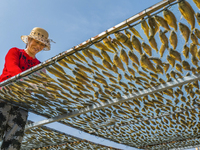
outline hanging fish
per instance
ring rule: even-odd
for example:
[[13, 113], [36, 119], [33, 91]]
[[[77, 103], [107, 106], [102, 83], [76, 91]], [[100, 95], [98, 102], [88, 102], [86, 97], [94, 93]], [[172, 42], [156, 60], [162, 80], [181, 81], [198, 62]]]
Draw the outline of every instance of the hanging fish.
[[177, 70], [182, 73], [183, 73], [182, 68], [183, 67], [179, 64], [177, 63], [175, 64], [176, 70]]
[[196, 37], [200, 39], [200, 30], [196, 28], [194, 30], [194, 35], [195, 33]]
[[125, 63], [128, 67], [129, 61], [129, 59], [127, 54], [125, 50], [123, 49], [121, 49], [120, 53], [120, 57], [123, 62], [125, 62]]
[[191, 61], [197, 68], [198, 66], [198, 59], [196, 58], [197, 57], [192, 55]]
[[164, 53], [167, 48], [168, 47], [164, 44], [162, 44], [160, 50], [159, 49], [160, 58], [162, 58]]
[[155, 39], [154, 36], [151, 35], [148, 40], [151, 46], [154, 50], [156, 50], [157, 53], [158, 51], [157, 44]]
[[200, 10], [200, 0], [193, 0], [193, 1]]
[[169, 55], [175, 59], [176, 60], [180, 62], [181, 64], [182, 58], [181, 60], [181, 55], [178, 51], [174, 50], [171, 48], [169, 48]]
[[124, 76], [127, 80], [132, 81], [132, 76], [130, 76], [126, 73], [124, 73]]
[[200, 25], [200, 13], [198, 11], [195, 15], [196, 18], [199, 25]]
[[88, 82], [90, 82], [90, 80], [88, 78], [90, 77], [86, 76], [85, 76], [81, 74], [74, 70], [72, 72], [77, 78], [82, 79]]
[[198, 41], [198, 39], [193, 32], [189, 35], [191, 36], [191, 41], [192, 39], [193, 44], [198, 45], [200, 45]]
[[116, 32], [118, 33], [114, 33], [114, 34], [117, 39], [117, 40], [121, 42], [131, 50], [133, 50], [133, 48], [131, 42], [128, 38], [127, 36], [120, 32]]
[[133, 61], [132, 65], [138, 72], [138, 67]]
[[173, 29], [170, 34], [169, 40], [171, 45], [173, 48], [175, 50], [177, 46], [178, 40], [177, 35]]
[[125, 29], [124, 32], [129, 39], [129, 41], [131, 37], [131, 33], [127, 30], [129, 29]]
[[183, 50], [182, 52], [186, 59], [189, 58], [189, 51], [190, 51], [189, 47], [186, 46], [188, 45], [184, 45]]
[[82, 61], [77, 57], [73, 54], [73, 55], [68, 56], [70, 60], [73, 60], [71, 61], [76, 62], [74, 60], [78, 61], [82, 63], [84, 62]]
[[186, 25], [180, 22], [179, 22], [178, 26], [179, 24], [179, 28], [181, 32], [181, 33], [183, 36], [185, 40], [185, 43], [187, 43], [189, 39], [191, 31], [190, 30]]
[[102, 63], [104, 67], [105, 67], [110, 70], [112, 70], [112, 66], [111, 65], [107, 60], [103, 59]]
[[142, 54], [142, 49], [140, 41], [139, 41], [135, 35], [133, 35], [132, 38], [132, 44], [133, 46], [136, 50], [137, 51], [141, 54]]
[[135, 63], [138, 65], [140, 65], [138, 58], [133, 52], [129, 51], [128, 54], [129, 58]]
[[197, 52], [197, 45], [193, 43], [190, 43], [190, 48], [189, 49], [190, 53], [194, 56], [196, 56]]
[[113, 83], [116, 84], [118, 83], [115, 79], [111, 78], [108, 79]]
[[151, 60], [155, 63], [159, 65], [163, 66], [163, 64], [161, 59], [157, 57], [150, 56], [149, 59], [150, 60]]
[[106, 51], [102, 50], [101, 49], [101, 54], [105, 60], [112, 64], [113, 64], [113, 63], [110, 57], [107, 53]]
[[167, 60], [172, 67], [174, 67], [175, 63], [175, 59], [172, 57], [168, 55], [167, 56]]
[[65, 61], [63, 59], [57, 62], [62, 66], [71, 70], [72, 70], [67, 64], [66, 62], [65, 64]]
[[145, 19], [143, 17], [141, 23], [141, 28], [142, 28], [144, 32], [148, 39], [149, 37], [149, 27]]
[[125, 88], [125, 89], [129, 89], [127, 84], [121, 81], [119, 81], [119, 85]]
[[81, 60], [86, 62], [87, 64], [88, 62], [83, 55], [78, 52], [76, 52], [75, 55]]
[[102, 71], [103, 75], [104, 75], [110, 78], [116, 78], [116, 77], [109, 73], [104, 71]]
[[163, 68], [166, 74], [167, 70], [168, 72], [169, 66], [171, 64], [167, 63], [163, 63]]
[[177, 20], [175, 16], [169, 9], [165, 9], [163, 12], [164, 19], [165, 19], [170, 27], [174, 28], [175, 31], [177, 31]]
[[101, 83], [106, 86], [108, 86], [107, 82], [105, 82], [107, 81], [103, 79], [96, 76], [93, 76], [93, 77], [97, 82]]
[[191, 70], [193, 74], [196, 74], [197, 70], [195, 67], [192, 67]]
[[121, 90], [121, 87], [115, 84], [110, 84], [108, 85], [112, 86], [117, 89]]
[[97, 89], [101, 89], [101, 86], [97, 83], [94, 81], [91, 82], [93, 86], [99, 88]]
[[146, 77], [147, 79], [151, 79], [150, 78], [145, 72], [139, 71], [138, 70], [139, 75]]
[[145, 53], [144, 52], [141, 56], [140, 62], [141, 66], [150, 70], [156, 73], [157, 72], [155, 68]]
[[[119, 50], [118, 46], [122, 47], [120, 48], [125, 48], [117, 39], [113, 38], [111, 42], [112, 42], [116, 49], [117, 48]], [[109, 37], [109, 36], [108, 35], [108, 37]]]
[[116, 53], [114, 56], [114, 57], [113, 61], [115, 65], [123, 71], [125, 71], [124, 66], [123, 68], [123, 64], [120, 59], [117, 55]]
[[154, 36], [158, 31], [159, 30], [159, 26], [154, 18], [155, 17], [149, 17], [148, 19], [148, 23], [150, 27], [150, 36]]
[[105, 79], [105, 77], [99, 73], [97, 72], [95, 72], [96, 76], [100, 78]]
[[122, 75], [120, 74], [118, 74], [118, 80], [119, 82], [122, 78]]
[[82, 52], [84, 56], [89, 58], [90, 59], [95, 62], [96, 61], [93, 57], [92, 54], [87, 50], [89, 49], [86, 49], [82, 50]]
[[95, 72], [91, 69], [87, 67], [84, 67], [86, 66], [79, 63], [75, 63], [76, 66], [81, 69], [85, 71], [90, 73], [94, 73]]
[[170, 28], [166, 20], [160, 16], [156, 15], [155, 16], [156, 21], [159, 23], [160, 27], [161, 26], [167, 30], [168, 32], [170, 29]]
[[154, 73], [150, 72], [150, 76], [154, 78], [158, 79], [158, 75]]
[[60, 72], [64, 74], [66, 74], [66, 73], [62, 67], [55, 63], [51, 65]]
[[193, 30], [195, 27], [195, 16], [194, 18], [195, 13], [193, 9], [190, 4], [186, 1], [185, 0], [180, 2], [179, 1], [178, 6], [179, 10], [183, 16], [188, 22], [191, 26], [191, 30]]
[[118, 69], [116, 65], [114, 64], [113, 63], [112, 70], [113, 71], [118, 74]]
[[157, 72], [163, 74], [163, 70], [161, 66], [160, 65], [156, 65], [156, 68]]
[[135, 72], [132, 68], [128, 67], [128, 70], [131, 75], [133, 75], [134, 78], [135, 76]]
[[141, 38], [142, 41], [143, 39], [137, 30], [132, 26], [133, 27], [130, 26], [129, 28], [132, 33], [136, 36], [140, 38]]
[[76, 68], [73, 69], [76, 70], [76, 71], [84, 76], [88, 76], [87, 75], [84, 71], [79, 68], [74, 67]]
[[190, 65], [187, 61], [183, 60], [182, 62], [182, 66], [184, 70], [191, 70], [190, 67]]
[[99, 72], [99, 70], [94, 66], [90, 64], [88, 64], [88, 65], [91, 69]]
[[152, 56], [152, 50], [150, 46], [144, 42], [143, 41], [141, 45], [142, 47], [146, 53], [147, 55]]
[[196, 55], [199, 60], [200, 60], [200, 49], [198, 49]]
[[109, 49], [108, 47], [107, 49], [107, 46], [100, 42], [96, 43], [93, 45], [96, 46], [98, 49], [106, 51], [113, 53], [114, 53], [114, 51]]
[[52, 74], [62, 79], [67, 80], [67, 79], [64, 74], [63, 74], [52, 67], [46, 67], [46, 70]]
[[88, 48], [89, 52], [95, 56], [100, 58], [103, 59], [101, 55], [98, 51], [99, 50], [93, 49], [95, 48], [88, 47], [87, 50]]
[[103, 42], [107, 47], [107, 48], [112, 50], [116, 52], [117, 52], [116, 48], [114, 46], [106, 36], [103, 40]]
[[159, 30], [159, 37], [162, 43], [168, 48], [168, 39], [164, 32], [161, 31], [163, 30]]

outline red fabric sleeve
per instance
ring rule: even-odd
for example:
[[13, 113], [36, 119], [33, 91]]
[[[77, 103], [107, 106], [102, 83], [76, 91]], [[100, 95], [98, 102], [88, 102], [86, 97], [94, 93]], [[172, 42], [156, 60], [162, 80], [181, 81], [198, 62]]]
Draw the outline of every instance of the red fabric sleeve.
[[14, 76], [22, 72], [22, 71], [19, 66], [19, 56], [20, 54], [18, 49], [16, 48], [11, 48], [8, 52], [5, 58], [5, 63], [7, 70], [11, 75], [12, 76]]

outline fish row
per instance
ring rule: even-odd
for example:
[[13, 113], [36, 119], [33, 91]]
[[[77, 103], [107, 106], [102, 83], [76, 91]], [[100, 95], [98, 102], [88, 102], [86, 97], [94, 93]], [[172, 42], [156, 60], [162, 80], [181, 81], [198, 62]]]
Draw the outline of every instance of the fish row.
[[[59, 148], [63, 148], [61, 147], [65, 145], [68, 146], [64, 148], [70, 147], [74, 149], [79, 148], [92, 148], [90, 147], [101, 149], [107, 149], [107, 147], [106, 146], [90, 142], [90, 141], [85, 140], [71, 136], [65, 134], [55, 130], [45, 127], [37, 127], [26, 131], [25, 134], [22, 144], [22, 149], [28, 149], [26, 148], [37, 149], [44, 149]], [[116, 149], [111, 147], [110, 147], [112, 149]]]

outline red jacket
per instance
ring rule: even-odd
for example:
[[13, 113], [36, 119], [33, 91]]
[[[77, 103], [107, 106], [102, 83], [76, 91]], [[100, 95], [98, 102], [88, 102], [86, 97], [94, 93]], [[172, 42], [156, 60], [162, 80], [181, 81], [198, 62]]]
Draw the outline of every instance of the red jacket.
[[25, 49], [21, 49], [14, 47], [15, 48], [11, 48], [6, 55], [5, 60], [4, 68], [1, 76], [0, 77], [0, 82], [4, 81], [5, 80], [22, 72], [34, 66], [39, 64], [40, 62], [37, 58], [33, 58], [28, 55], [24, 50]]

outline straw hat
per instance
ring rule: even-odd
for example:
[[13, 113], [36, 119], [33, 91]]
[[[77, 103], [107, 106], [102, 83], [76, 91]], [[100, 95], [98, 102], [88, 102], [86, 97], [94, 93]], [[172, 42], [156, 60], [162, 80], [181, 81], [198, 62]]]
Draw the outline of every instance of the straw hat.
[[21, 38], [23, 42], [27, 44], [28, 42], [28, 37], [32, 38], [41, 42], [45, 44], [46, 45], [44, 49], [42, 49], [47, 51], [50, 50], [50, 43], [52, 40], [48, 38], [49, 35], [47, 31], [42, 28], [38, 27], [36, 27], [32, 29], [29, 35], [22, 35]]

